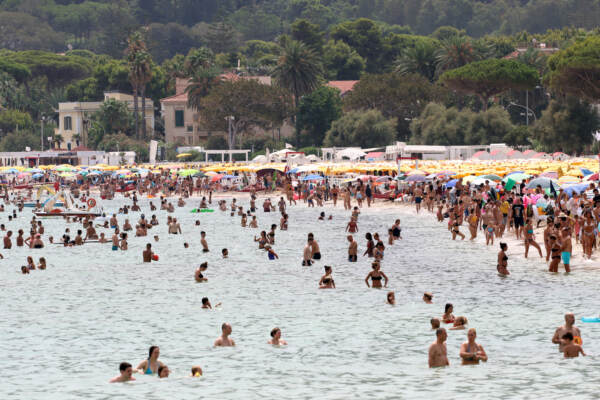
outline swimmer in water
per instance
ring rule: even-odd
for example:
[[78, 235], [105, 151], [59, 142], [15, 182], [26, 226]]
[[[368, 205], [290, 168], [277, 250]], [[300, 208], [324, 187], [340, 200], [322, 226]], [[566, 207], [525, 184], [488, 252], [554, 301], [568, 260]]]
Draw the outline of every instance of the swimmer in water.
[[324, 266], [325, 273], [321, 278], [319, 282], [319, 289], [329, 289], [334, 288], [335, 290], [335, 283], [332, 276], [332, 268], [329, 266]]
[[200, 240], [202, 247], [203, 247], [202, 252], [207, 253], [205, 252], [209, 252], [208, 245], [206, 239], [206, 233], [203, 231], [201, 231], [201, 242]]
[[157, 373], [159, 367], [164, 366], [164, 364], [160, 361], [158, 359], [160, 355], [160, 350], [158, 346], [151, 346], [149, 349], [149, 354], [148, 358], [140, 363], [136, 369], [140, 373], [147, 375], [152, 375]]
[[113, 383], [118, 383], [132, 381], [137, 380], [132, 376], [133, 372], [132, 366], [131, 364], [126, 362], [122, 362], [119, 367], [119, 369], [120, 375], [117, 376], [113, 378], [108, 382]]
[[447, 350], [446, 345], [447, 333], [444, 328], [438, 328], [436, 331], [436, 340], [430, 345], [428, 353], [428, 363], [430, 368], [439, 367], [449, 366], [449, 362], [447, 356]]
[[461, 345], [460, 352], [459, 354], [462, 360], [462, 365], [474, 365], [479, 364], [480, 361], [486, 362], [488, 359], [487, 355], [485, 351], [481, 345], [475, 342], [476, 336], [476, 330], [473, 328], [469, 329], [467, 334], [468, 340]]
[[41, 270], [45, 270], [46, 268], [46, 261], [44, 257], [40, 257], [39, 260], [39, 264], [37, 268], [37, 269]]
[[433, 298], [433, 294], [429, 292], [425, 292], [423, 296], [423, 301], [427, 304], [433, 304], [432, 300]]
[[303, 252], [303, 257], [302, 266], [311, 266], [313, 262], [311, 258], [312, 254], [312, 248], [311, 250], [310, 239], [307, 244], [305, 246]]
[[350, 243], [348, 249], [348, 261], [351, 262], [357, 262], [357, 254], [358, 250], [357, 249], [358, 245], [356, 241], [354, 240], [352, 235], [348, 235], [347, 238], [348, 242]]
[[268, 344], [270, 344], [274, 346], [283, 346], [288, 344], [285, 340], [281, 339], [281, 329], [277, 327], [271, 330], [270, 334], [271, 338], [268, 342]]
[[265, 250], [267, 251], [268, 255], [268, 259], [271, 260], [279, 259], [279, 258], [276, 252], [272, 249], [270, 245], [265, 245]]
[[27, 266], [21, 266], [21, 270], [22, 274], [29, 274], [30, 272]]
[[146, 248], [143, 252], [143, 262], [148, 263], [150, 263], [154, 254], [152, 251], [150, 242], [146, 244]]
[[[382, 288], [381, 280], [384, 279], [384, 283], [383, 287], [387, 287], [388, 281], [388, 277], [380, 269], [380, 262], [372, 262], [372, 269], [366, 277], [365, 281], [368, 287], [378, 288]], [[371, 281], [371, 287], [369, 284], [369, 278]]]
[[170, 373], [170, 372], [169, 368], [165, 365], [164, 365], [158, 368], [158, 377], [161, 378], [168, 378]]
[[312, 233], [308, 233], [308, 241], [310, 244], [312, 255], [311, 254], [311, 259], [316, 260], [320, 260], [321, 258], [320, 248]]
[[432, 329], [432, 330], [436, 330], [436, 329], [440, 328], [440, 320], [437, 318], [431, 318], [430, 322]]
[[395, 293], [392, 291], [391, 291], [387, 293], [387, 297], [386, 298], [387, 304], [391, 305], [395, 305], [396, 304], [395, 299]]
[[451, 303], [447, 303], [445, 306], [445, 311], [442, 317], [443, 322], [446, 323], [453, 323], [455, 319], [454, 315], [452, 314], [453, 310], [453, 306]]
[[228, 258], [228, 250], [227, 248], [223, 248], [222, 251], [222, 258], [224, 259]]
[[206, 271], [208, 267], [208, 263], [207, 262], [203, 262], [196, 270], [194, 275], [196, 282], [206, 282], [207, 280], [208, 279], [204, 277], [202, 273]]
[[202, 368], [199, 366], [192, 366], [191, 371], [191, 377], [201, 377], [203, 374]]
[[563, 349], [563, 353], [565, 358], [574, 358], [579, 356], [579, 354], [586, 356], [586, 355], [581, 346], [581, 345], [574, 343], [574, 335], [570, 332], [566, 332], [562, 337]]
[[223, 323], [221, 327], [222, 331], [222, 332], [221, 336], [216, 339], [214, 343], [215, 348], [216, 347], [230, 347], [235, 346], [235, 342], [234, 340], [230, 338], [231, 332], [232, 334], [232, 329], [231, 325], [227, 323]]
[[507, 262], [508, 258], [506, 254], [507, 248], [507, 244], [501, 241], [500, 246], [500, 252], [498, 253], [497, 262], [497, 272], [501, 275], [507, 276], [511, 273], [507, 270]]
[[574, 338], [577, 337], [581, 338], [581, 333], [579, 329], [574, 325], [575, 321], [575, 317], [573, 313], [566, 313], [564, 317], [565, 324], [557, 328], [552, 339], [552, 343], [559, 345], [559, 351], [562, 352], [564, 351], [564, 344], [562, 340], [561, 341], [562, 336], [566, 333], [571, 333]]
[[457, 316], [455, 320], [453, 325], [454, 326], [448, 329], [452, 330], [461, 330], [465, 329], [468, 322], [467, 318], [463, 316]]

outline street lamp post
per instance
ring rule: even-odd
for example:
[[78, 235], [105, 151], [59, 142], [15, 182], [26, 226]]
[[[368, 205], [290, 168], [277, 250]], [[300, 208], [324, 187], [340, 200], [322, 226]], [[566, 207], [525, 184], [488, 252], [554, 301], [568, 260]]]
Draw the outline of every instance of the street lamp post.
[[527, 116], [526, 121], [527, 127], [529, 124], [529, 114], [533, 115], [535, 121], [537, 118], [535, 114], [529, 107], [525, 106], [512, 102], [511, 103], [510, 101], [509, 106], [514, 106], [522, 108], [526, 110], [526, 116]]
[[233, 148], [233, 136], [232, 123], [235, 119], [235, 117], [230, 115], [224, 118], [228, 121], [228, 130], [229, 146], [230, 154], [229, 152], [230, 158], [230, 162], [232, 162], [232, 155], [231, 151]]
[[44, 128], [45, 116], [42, 116], [41, 119], [41, 129], [40, 133], [41, 145], [41, 150], [43, 153], [44, 149], [44, 138], [43, 136], [44, 132]]

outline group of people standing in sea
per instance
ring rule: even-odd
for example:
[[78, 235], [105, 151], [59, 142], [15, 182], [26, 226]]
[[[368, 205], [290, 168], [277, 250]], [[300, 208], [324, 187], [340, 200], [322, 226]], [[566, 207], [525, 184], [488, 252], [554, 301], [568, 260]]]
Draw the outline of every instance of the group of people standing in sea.
[[[430, 213], [435, 213], [439, 222], [447, 221], [447, 226], [453, 240], [460, 238], [464, 241], [467, 231], [473, 241], [482, 232], [485, 237], [486, 245], [494, 245], [495, 241], [500, 241], [511, 232], [516, 239], [523, 241], [525, 258], [529, 257], [531, 248], [548, 263], [550, 272], [557, 272], [561, 263], [567, 273], [571, 271], [571, 261], [574, 243], [581, 245], [583, 258], [591, 259], [593, 250], [597, 248], [597, 241], [600, 225], [600, 192], [594, 183], [590, 183], [588, 189], [580, 194], [575, 192], [570, 195], [562, 189], [548, 193], [539, 186], [533, 189], [526, 189], [526, 181], [507, 191], [504, 184], [487, 180], [483, 184], [476, 186], [464, 184], [460, 178], [453, 187], [446, 187], [447, 180], [436, 179], [425, 183], [414, 183], [405, 187], [403, 191], [404, 200], [414, 203], [416, 211], [420, 212], [423, 205]], [[501, 241], [498, 256], [497, 270], [500, 275], [509, 275], [507, 254], [508, 244]], [[543, 234], [536, 239], [535, 231], [543, 221], [545, 225]], [[467, 230], [461, 229], [466, 225]]]

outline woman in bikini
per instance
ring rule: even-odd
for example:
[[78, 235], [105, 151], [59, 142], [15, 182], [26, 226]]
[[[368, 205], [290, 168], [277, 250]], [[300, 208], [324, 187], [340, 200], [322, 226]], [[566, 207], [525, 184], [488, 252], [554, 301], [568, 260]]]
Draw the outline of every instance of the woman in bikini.
[[500, 243], [500, 252], [498, 253], [497, 264], [497, 269], [498, 273], [504, 276], [509, 275], [510, 273], [507, 269], [507, 264], [508, 258], [506, 254], [507, 247], [507, 243]]
[[[365, 281], [368, 287], [377, 288], [382, 288], [381, 280], [383, 279], [384, 283], [383, 287], [387, 287], [388, 281], [388, 277], [380, 269], [380, 262], [372, 262], [372, 271], [366, 276]], [[371, 281], [371, 285], [369, 285], [369, 278]]]
[[332, 276], [332, 268], [329, 266], [324, 266], [325, 272], [325, 273], [321, 278], [319, 282], [319, 289], [328, 289], [335, 288], [335, 283]]
[[542, 252], [540, 247], [534, 239], [534, 234], [533, 236], [534, 231], [530, 217], [526, 219], [525, 228], [525, 258], [527, 258], [529, 250], [530, 245], [531, 246], [535, 247], [538, 251], [541, 258], [543, 258]]
[[258, 242], [259, 246], [258, 248], [261, 249], [263, 249], [265, 245], [266, 244], [268, 243], [268, 239], [266, 235], [266, 231], [261, 231], [260, 236], [259, 238], [255, 237], [253, 241]]
[[560, 262], [561, 258], [561, 243], [557, 240], [557, 236], [553, 233], [550, 237], [551, 260], [549, 267], [549, 272], [558, 272], [558, 266]]
[[160, 356], [160, 351], [158, 346], [151, 346], [149, 349], [149, 358], [141, 362], [136, 369], [136, 372], [142, 373], [146, 375], [152, 375], [157, 374], [159, 368], [165, 366], [162, 362], [158, 360], [159, 354]]
[[592, 215], [590, 211], [586, 211], [584, 216], [585, 218], [583, 222], [582, 229], [582, 242], [584, 255], [590, 260], [592, 252], [593, 245], [595, 238], [595, 224], [592, 218]]

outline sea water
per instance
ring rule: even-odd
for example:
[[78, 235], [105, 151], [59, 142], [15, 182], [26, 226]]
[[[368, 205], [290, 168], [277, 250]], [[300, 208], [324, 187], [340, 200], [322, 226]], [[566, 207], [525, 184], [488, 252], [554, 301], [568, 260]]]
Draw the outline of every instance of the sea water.
[[[147, 217], [155, 213], [161, 223], [144, 238], [129, 237], [129, 251], [111, 251], [111, 245], [94, 243], [70, 248], [48, 244], [44, 250], [17, 248], [2, 251], [5, 258], [0, 261], [0, 349], [3, 379], [0, 388], [1, 399], [102, 399], [113, 398], [158, 399], [202, 398], [223, 399], [277, 398], [296, 399], [402, 398], [413, 399], [452, 398], [519, 398], [596, 397], [600, 356], [600, 324], [579, 324], [587, 357], [565, 360], [551, 341], [555, 328], [563, 323], [564, 312], [573, 311], [577, 317], [599, 315], [597, 290], [600, 273], [592, 264], [574, 265], [572, 275], [550, 275], [533, 250], [528, 261], [516, 257], [523, 247], [508, 249], [510, 278], [499, 277], [496, 272], [496, 249], [467, 241], [452, 241], [446, 225], [437, 223], [432, 215], [416, 216], [399, 207], [362, 210], [358, 226], [359, 262], [348, 263], [345, 227], [350, 216], [340, 208], [324, 210], [333, 220], [318, 221], [319, 208], [290, 207], [289, 231], [276, 230], [275, 248], [280, 260], [269, 261], [266, 252], [258, 250], [253, 236], [279, 222], [279, 213], [256, 212], [260, 229], [241, 228], [239, 216], [231, 217], [229, 212], [189, 213], [199, 202], [191, 200], [172, 214], [180, 220], [183, 235], [167, 235], [166, 211], [148, 212], [147, 200], [141, 201]], [[459, 347], [466, 339], [466, 331], [449, 331], [447, 345], [450, 368], [428, 369], [428, 347], [435, 337], [428, 320], [441, 317], [446, 302], [454, 303], [454, 314], [467, 316], [490, 360], [477, 366], [460, 366]], [[160, 345], [160, 360], [172, 370], [168, 380], [136, 374], [136, 383], [108, 384], [123, 360], [136, 366], [147, 357], [150, 345]], [[379, 232], [386, 244], [382, 270], [391, 279], [387, 290], [368, 289], [364, 281], [371, 268], [371, 260], [363, 256], [366, 232]], [[310, 267], [301, 267], [302, 253], [308, 232], [314, 232], [324, 258]], [[223, 321], [232, 324], [236, 348], [212, 348]], [[47, 257], [48, 269], [25, 276], [19, 273], [27, 255]], [[63, 219], [45, 219], [46, 234], [60, 239], [67, 225], [73, 238], [78, 225], [65, 223]], [[332, 265], [337, 290], [318, 290], [318, 284], [324, 265]], [[401, 217], [403, 239], [387, 247], [387, 229]], [[270, 330], [279, 326], [290, 346], [278, 348], [268, 345]], [[150, 242], [161, 260], [148, 264], [142, 263], [141, 251]], [[17, 222], [0, 218], [13, 231], [27, 226], [31, 211], [25, 210]], [[207, 283], [196, 283], [193, 278], [195, 267], [208, 260]], [[210, 253], [203, 254], [199, 243], [201, 230], [206, 230]], [[203, 296], [223, 306], [210, 310], [200, 309]], [[107, 212], [117, 211], [123, 200], [101, 202]], [[189, 378], [191, 365], [202, 365], [203, 378]], [[386, 291], [395, 290], [397, 306], [385, 305]], [[434, 292], [434, 305], [427, 305], [420, 300], [424, 291]], [[126, 217], [135, 225], [140, 213], [119, 216], [121, 225]], [[229, 248], [230, 259], [221, 259], [221, 248]], [[99, 229], [110, 239], [111, 231]]]

